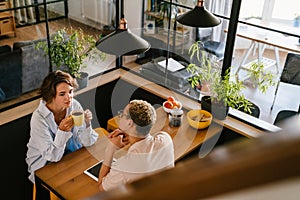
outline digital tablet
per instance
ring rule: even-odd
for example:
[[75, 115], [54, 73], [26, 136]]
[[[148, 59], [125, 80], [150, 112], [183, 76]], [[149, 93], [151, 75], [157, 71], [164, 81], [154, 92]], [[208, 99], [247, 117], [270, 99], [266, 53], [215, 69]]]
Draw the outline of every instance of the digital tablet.
[[99, 172], [103, 162], [103, 160], [101, 160], [101, 161], [92, 166], [85, 170], [84, 169], [84, 173], [93, 179], [98, 182], [98, 178]]
[[[92, 166], [88, 168], [85, 171], [84, 169], [84, 174], [88, 175], [90, 177], [96, 181], [98, 182], [98, 178], [99, 172], [101, 168], [103, 161], [102, 159], [101, 161], [100, 161]], [[117, 159], [113, 158], [112, 162], [115, 162], [116, 160]]]

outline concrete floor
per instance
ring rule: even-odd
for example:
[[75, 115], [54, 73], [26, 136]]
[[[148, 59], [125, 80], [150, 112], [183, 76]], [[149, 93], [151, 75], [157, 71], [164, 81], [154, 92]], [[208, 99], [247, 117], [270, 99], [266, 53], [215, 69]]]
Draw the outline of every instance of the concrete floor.
[[[272, 110], [271, 107], [275, 97], [276, 86], [271, 86], [265, 94], [261, 93], [256, 87], [253, 87], [249, 81], [245, 80], [244, 82], [246, 86], [244, 93], [247, 99], [248, 99], [257, 105], [260, 109], [260, 116], [259, 118], [263, 120], [273, 124], [273, 123], [278, 112], [282, 110], [292, 110], [297, 111], [300, 103], [300, 86], [283, 83], [282, 82], [279, 84], [278, 91], [274, 105]], [[234, 57], [232, 61], [233, 71], [237, 71], [237, 66], [239, 66], [245, 53], [245, 50], [236, 50]], [[278, 81], [285, 62], [286, 57], [287, 53], [286, 51], [280, 51], [280, 62], [279, 66], [280, 70], [279, 74], [277, 76], [277, 81]], [[263, 56], [271, 59], [275, 59], [274, 54], [274, 49], [266, 49]], [[253, 54], [249, 56], [248, 62], [256, 58], [257, 58], [257, 54]], [[269, 70], [275, 74], [276, 74], [275, 66], [269, 69]]]

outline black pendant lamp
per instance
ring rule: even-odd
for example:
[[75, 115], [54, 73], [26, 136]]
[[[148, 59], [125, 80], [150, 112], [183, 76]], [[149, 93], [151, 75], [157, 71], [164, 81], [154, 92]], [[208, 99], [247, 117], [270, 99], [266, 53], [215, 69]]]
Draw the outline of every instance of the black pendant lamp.
[[220, 24], [221, 22], [221, 20], [217, 17], [204, 8], [204, 0], [198, 0], [198, 2], [194, 9], [191, 10], [185, 13], [178, 16], [176, 20], [180, 23], [187, 26], [196, 27], [204, 27], [202, 28], [208, 27], [212, 27]]
[[119, 25], [119, 26], [115, 31], [108, 35], [98, 41], [97, 40], [96, 46], [99, 50], [106, 53], [115, 55], [119, 56], [123, 56], [134, 55], [142, 53], [146, 51], [150, 48], [150, 44], [145, 40], [131, 32], [128, 28], [127, 25], [127, 21], [124, 16], [124, 4], [123, 0], [121, 0], [121, 19]]

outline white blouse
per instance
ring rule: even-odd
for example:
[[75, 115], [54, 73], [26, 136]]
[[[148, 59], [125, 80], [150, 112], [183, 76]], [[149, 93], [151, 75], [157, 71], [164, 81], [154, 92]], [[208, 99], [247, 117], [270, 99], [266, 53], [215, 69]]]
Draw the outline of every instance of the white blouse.
[[[59, 129], [55, 121], [53, 113], [46, 107], [46, 104], [42, 99], [37, 109], [33, 112], [30, 124], [31, 128], [30, 133], [30, 137], [29, 141], [27, 145], [28, 149], [27, 154], [26, 161], [28, 165], [28, 170], [30, 174], [29, 178], [34, 184], [34, 171], [44, 166], [49, 162], [56, 162], [60, 160], [66, 153], [74, 151], [84, 146], [89, 146], [95, 143], [98, 137], [98, 135], [93, 129], [91, 125], [87, 128], [85, 123], [81, 126], [78, 127], [74, 126], [70, 132], [66, 132]], [[73, 99], [72, 104], [67, 111], [66, 116], [70, 115], [71, 111], [78, 109], [82, 109], [82, 107], [77, 100]]]

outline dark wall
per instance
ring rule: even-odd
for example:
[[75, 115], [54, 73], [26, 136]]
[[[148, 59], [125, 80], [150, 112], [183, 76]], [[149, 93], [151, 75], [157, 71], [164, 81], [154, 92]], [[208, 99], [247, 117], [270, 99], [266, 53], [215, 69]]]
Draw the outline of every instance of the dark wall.
[[95, 95], [95, 105], [96, 115], [99, 123], [101, 127], [106, 128], [107, 120], [111, 118], [116, 115], [118, 111], [122, 109], [128, 104], [130, 100], [137, 99], [141, 99], [147, 101], [156, 107], [163, 104], [164, 99], [157, 96], [143, 89], [137, 87], [123, 80], [119, 79], [119, 80], [114, 81], [97, 88]]
[[[209, 140], [213, 141], [216, 139], [217, 141], [215, 145], [212, 150], [218, 147], [223, 145], [228, 144], [237, 140], [250, 140], [244, 136], [233, 131], [227, 128], [223, 127], [223, 129], [220, 135], [215, 135], [217, 136], [213, 137], [210, 139]], [[178, 162], [183, 162], [188, 160], [192, 158], [199, 157], [199, 152], [201, 148], [201, 144], [199, 147], [194, 150], [184, 157], [177, 161]], [[208, 141], [207, 141], [207, 143], [211, 143]]]
[[28, 178], [27, 165], [25, 161], [26, 154], [27, 150], [27, 143], [29, 139], [30, 122], [31, 114], [0, 126], [1, 139], [2, 139], [0, 150], [1, 156], [1, 179], [2, 183], [1, 190], [1, 197], [4, 199], [32, 199], [32, 184]]

